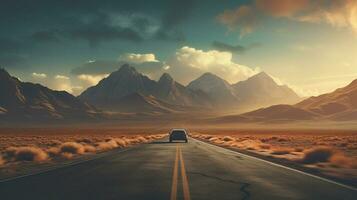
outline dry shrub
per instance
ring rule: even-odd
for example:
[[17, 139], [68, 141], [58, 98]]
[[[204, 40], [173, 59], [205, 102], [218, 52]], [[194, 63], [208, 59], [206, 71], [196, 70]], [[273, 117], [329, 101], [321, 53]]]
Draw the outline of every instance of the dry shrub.
[[257, 148], [253, 146], [250, 146], [245, 148], [248, 150], [256, 150]]
[[209, 141], [214, 143], [217, 144], [223, 144], [224, 142], [221, 138], [215, 137], [211, 138]]
[[61, 156], [64, 158], [69, 159], [73, 158], [74, 154], [66, 152], [62, 153], [61, 152]]
[[347, 157], [343, 154], [339, 152], [331, 156], [330, 160], [329, 158], [330, 163], [336, 167], [356, 168], [357, 168], [357, 160]]
[[139, 142], [140, 143], [144, 143], [148, 142], [148, 140], [141, 136], [140, 136], [136, 138]]
[[126, 141], [120, 138], [115, 138], [116, 143], [121, 147], [126, 147], [128, 145]]
[[48, 146], [57, 146], [61, 144], [62, 142], [58, 140], [52, 140], [48, 142]]
[[7, 160], [24, 161], [38, 161], [38, 162], [47, 160], [48, 158], [48, 154], [44, 151], [41, 149], [37, 147], [31, 147], [27, 146], [29, 147], [10, 147], [5, 150], [5, 158], [6, 156]]
[[262, 149], [270, 149], [271, 147], [271, 145], [267, 144], [261, 144], [258, 146]]
[[88, 153], [86, 152], [91, 153], [96, 152], [96, 148], [94, 146], [88, 145], [83, 145], [84, 149], [85, 152]]
[[94, 142], [90, 139], [88, 138], [87, 138], [80, 138], [82, 139], [78, 139], [75, 141], [79, 143], [83, 143], [90, 144]]
[[52, 157], [53, 157], [59, 154], [60, 153], [60, 149], [57, 147], [52, 147], [46, 150], [48, 154]]
[[232, 137], [228, 136], [224, 136], [223, 139], [223, 141], [227, 142], [236, 140]]
[[5, 160], [0, 154], [0, 166], [1, 166], [5, 164]]
[[277, 148], [273, 150], [271, 154], [278, 155], [284, 155], [289, 154], [294, 151], [294, 149], [282, 147], [283, 148]]
[[259, 146], [262, 145], [261, 141], [259, 140], [245, 139], [238, 143], [238, 147], [243, 148], [249, 150], [254, 150], [259, 149]]
[[286, 142], [290, 140], [287, 138], [278, 138], [278, 140], [276, 141], [281, 142]]
[[218, 137], [212, 137], [208, 140], [211, 142], [213, 142], [219, 139]]
[[349, 144], [346, 142], [341, 142], [343, 143], [339, 143], [338, 146], [343, 147], [348, 147]]
[[113, 140], [110, 140], [106, 142], [101, 142], [97, 143], [97, 148], [102, 151], [110, 150], [115, 148], [119, 146], [118, 145], [116, 141], [112, 139]]
[[211, 139], [213, 136], [211, 135], [200, 135], [199, 138], [207, 140]]
[[60, 152], [63, 153], [79, 154], [83, 154], [85, 151], [85, 150], [82, 144], [75, 142], [66, 142], [60, 145]]
[[304, 152], [304, 156], [301, 160], [302, 163], [307, 164], [312, 164], [322, 162], [327, 162], [336, 152], [335, 150], [330, 147], [315, 147], [317, 148], [310, 149]]
[[133, 144], [137, 144], [139, 141], [135, 139], [131, 138], [124, 138], [124, 139], [129, 145]]

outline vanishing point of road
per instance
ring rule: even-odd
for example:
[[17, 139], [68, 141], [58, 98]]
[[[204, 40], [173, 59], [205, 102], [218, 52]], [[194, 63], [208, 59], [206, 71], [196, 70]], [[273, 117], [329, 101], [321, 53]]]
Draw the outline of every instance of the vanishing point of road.
[[104, 156], [69, 166], [62, 167], [41, 173], [0, 182], [0, 200], [58, 200], [128, 200], [132, 199], [145, 200], [221, 200], [250, 199], [265, 200], [296, 199], [351, 200], [357, 198], [357, 193], [355, 189], [274, 164], [192, 139], [187, 143], [169, 143], [163, 140], [130, 148], [126, 150], [118, 150]]

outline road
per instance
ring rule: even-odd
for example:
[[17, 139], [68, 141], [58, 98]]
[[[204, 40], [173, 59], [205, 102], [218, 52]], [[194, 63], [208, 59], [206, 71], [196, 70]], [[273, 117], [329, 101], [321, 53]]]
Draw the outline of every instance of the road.
[[5, 200], [9, 199], [14, 200], [20, 199], [53, 200], [57, 199], [64, 200], [90, 200], [125, 199], [172, 200], [178, 199], [191, 200], [262, 199], [266, 200], [271, 199], [275, 200], [284, 199], [321, 199], [328, 200], [332, 199], [341, 200], [356, 199], [357, 194], [355, 190], [318, 178], [241, 154], [192, 139], [187, 143], [168, 143], [163, 140], [131, 148], [125, 151], [117, 151], [103, 157], [74, 165], [64, 167], [38, 174], [19, 178], [0, 183], [0, 199]]

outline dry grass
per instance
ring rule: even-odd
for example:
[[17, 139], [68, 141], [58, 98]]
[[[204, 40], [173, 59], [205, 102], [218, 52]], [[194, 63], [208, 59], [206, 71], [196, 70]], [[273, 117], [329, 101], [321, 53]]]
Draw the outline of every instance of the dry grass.
[[264, 156], [268, 156], [272, 158], [282, 159], [288, 162], [292, 162], [305, 167], [317, 169], [324, 174], [357, 182], [357, 136], [353, 134], [334, 134], [321, 134], [313, 133], [295, 134], [289, 133], [276, 135], [272, 134], [236, 133], [232, 132], [228, 135], [224, 134], [212, 134], [210, 131], [210, 134], [195, 133], [191, 135], [192, 137], [212, 143], [220, 146], [252, 152]]
[[0, 166], [5, 167], [11, 167], [15, 164], [20, 164], [25, 161], [30, 162], [46, 162], [57, 161], [63, 159], [72, 159], [87, 154], [92, 154], [111, 150], [117, 148], [123, 148], [137, 144], [150, 142], [154, 140], [159, 139], [165, 136], [165, 134], [139, 135], [124, 135], [120, 134], [106, 135], [97, 134], [87, 135], [52, 135], [54, 134], [46, 135], [10, 135], [0, 135]]

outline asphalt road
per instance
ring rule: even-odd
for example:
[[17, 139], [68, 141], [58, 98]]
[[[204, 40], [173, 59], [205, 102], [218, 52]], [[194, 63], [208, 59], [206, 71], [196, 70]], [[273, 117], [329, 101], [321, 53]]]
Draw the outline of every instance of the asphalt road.
[[190, 139], [188, 143], [169, 143], [162, 141], [138, 146], [125, 151], [118, 151], [104, 157], [70, 166], [60, 168], [35, 175], [27, 176], [3, 182], [0, 182], [0, 200], [21, 199], [52, 200], [56, 199], [67, 200], [83, 200], [132, 199], [169, 200], [182, 199], [187, 200], [191, 199], [196, 200], [257, 199], [262, 200], [297, 199], [328, 200], [333, 199], [340, 200], [357, 199], [357, 191], [331, 182], [247, 156], [195, 140]]

